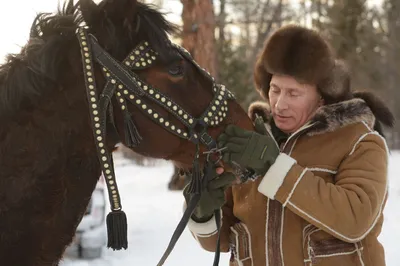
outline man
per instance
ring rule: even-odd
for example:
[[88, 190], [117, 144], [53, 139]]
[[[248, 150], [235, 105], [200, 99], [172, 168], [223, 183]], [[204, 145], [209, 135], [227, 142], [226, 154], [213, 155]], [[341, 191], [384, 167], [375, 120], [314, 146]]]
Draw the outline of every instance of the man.
[[[192, 233], [204, 249], [214, 251], [217, 237], [213, 210], [222, 209], [221, 250], [232, 253], [230, 265], [278, 266], [283, 265], [295, 266], [308, 265], [331, 266], [344, 265], [384, 266], [385, 262], [383, 248], [377, 239], [383, 222], [382, 212], [387, 198], [387, 174], [388, 152], [385, 140], [381, 133], [381, 123], [392, 127], [393, 116], [383, 103], [370, 93], [352, 93], [350, 86], [350, 78], [344, 64], [335, 59], [328, 44], [317, 32], [295, 25], [280, 28], [268, 39], [255, 67], [255, 82], [257, 89], [265, 99], [267, 103], [253, 103], [249, 110], [259, 132], [251, 132], [230, 125], [218, 139], [219, 147], [225, 147], [223, 159], [226, 164], [237, 164], [258, 174], [257, 180], [231, 186], [225, 190], [232, 181], [232, 175], [218, 168], [216, 178], [209, 183], [188, 225]], [[260, 127], [260, 118], [255, 118], [257, 114], [265, 118], [266, 128]]]

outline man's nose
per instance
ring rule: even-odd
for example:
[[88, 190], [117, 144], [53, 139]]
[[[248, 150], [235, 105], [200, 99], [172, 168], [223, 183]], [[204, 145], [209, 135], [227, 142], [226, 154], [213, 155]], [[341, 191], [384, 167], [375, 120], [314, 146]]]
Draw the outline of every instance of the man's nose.
[[279, 111], [277, 112], [282, 111], [288, 109], [288, 105], [286, 99], [283, 95], [280, 95], [275, 105], [275, 108]]

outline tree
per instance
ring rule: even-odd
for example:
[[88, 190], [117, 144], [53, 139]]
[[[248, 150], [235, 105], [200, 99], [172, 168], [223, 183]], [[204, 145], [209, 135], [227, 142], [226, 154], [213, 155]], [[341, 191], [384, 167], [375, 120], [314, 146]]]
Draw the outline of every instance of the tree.
[[[256, 58], [262, 48], [266, 38], [277, 28], [293, 15], [288, 1], [280, 0], [251, 0], [243, 1], [239, 0], [237, 1], [221, 1], [219, 18], [226, 18], [223, 22], [219, 20], [219, 24], [233, 26], [240, 29], [240, 35], [235, 35], [227, 30], [222, 37], [217, 40], [219, 49], [218, 53], [220, 73], [220, 81], [235, 93], [237, 99], [245, 109], [250, 103], [260, 98], [254, 87], [253, 80], [253, 70]], [[225, 11], [225, 6], [229, 7], [233, 16], [221, 13]]]
[[[386, 0], [383, 9], [368, 6], [364, 0], [340, 0], [331, 2], [326, 0], [312, 0], [311, 11], [313, 26], [329, 38], [330, 42], [339, 58], [344, 59], [349, 65], [352, 72], [352, 87], [356, 90], [370, 90], [385, 100], [390, 108], [395, 112], [395, 116], [399, 117], [399, 110], [396, 110], [397, 106], [394, 99], [399, 98], [396, 88], [396, 84], [400, 82], [398, 69], [396, 67], [400, 59], [398, 55], [399, 45], [399, 8], [400, 0]], [[388, 137], [388, 143], [391, 148], [400, 148], [399, 127], [392, 132], [385, 132]]]
[[189, 51], [200, 66], [204, 68], [215, 77], [218, 75], [217, 67], [215, 34], [216, 22], [214, 11], [214, 6], [212, 0], [204, 0], [200, 1], [192, 0], [181, 0], [183, 6], [182, 15], [183, 27], [182, 46]]
[[[386, 16], [386, 25], [387, 44], [385, 54], [385, 68], [384, 68], [386, 80], [386, 85], [388, 88], [388, 95], [387, 99], [395, 114], [396, 120], [399, 121], [400, 115], [400, 108], [397, 102], [400, 98], [400, 92], [398, 89], [400, 82], [400, 68], [399, 70], [400, 56], [399, 52], [400, 50], [400, 0], [386, 0], [384, 3], [384, 8]], [[395, 149], [400, 149], [400, 126], [398, 122], [391, 134], [391, 147]]]

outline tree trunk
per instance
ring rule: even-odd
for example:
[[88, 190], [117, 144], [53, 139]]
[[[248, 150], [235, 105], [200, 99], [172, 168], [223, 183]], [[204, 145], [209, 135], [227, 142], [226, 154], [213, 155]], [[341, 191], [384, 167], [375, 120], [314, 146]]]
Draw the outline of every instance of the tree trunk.
[[[387, 86], [389, 87], [388, 92], [388, 103], [391, 107], [394, 113], [396, 119], [398, 120], [400, 116], [400, 110], [399, 106], [397, 102], [400, 96], [400, 94], [398, 91], [398, 85], [400, 82], [398, 66], [400, 59], [398, 52], [400, 48], [400, 17], [399, 19], [400, 11], [400, 0], [387, 0], [385, 3], [387, 13], [388, 33], [389, 46], [388, 49], [386, 62], [388, 67], [387, 72]], [[397, 122], [394, 129], [390, 135], [392, 137], [390, 145], [392, 149], [400, 149], [400, 126]]]
[[209, 72], [217, 79], [217, 67], [216, 50], [215, 33], [216, 23], [213, 4], [212, 0], [181, 0], [183, 7], [182, 13], [183, 27], [182, 46], [190, 52], [199, 65], [206, 69]]
[[226, 4], [226, 0], [220, 0], [220, 11], [218, 17], [218, 34], [219, 42], [223, 44], [224, 43], [226, 38], [225, 37], [226, 18], [226, 8], [225, 10]]

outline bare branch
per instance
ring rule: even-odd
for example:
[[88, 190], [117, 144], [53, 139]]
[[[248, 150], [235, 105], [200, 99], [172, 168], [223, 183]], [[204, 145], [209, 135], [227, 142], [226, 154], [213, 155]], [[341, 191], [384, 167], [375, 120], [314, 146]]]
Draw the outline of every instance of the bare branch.
[[280, 0], [274, 11], [272, 18], [268, 21], [264, 21], [264, 25], [260, 25], [260, 29], [265, 29], [263, 30], [258, 32], [257, 36], [257, 40], [255, 45], [253, 48], [252, 61], [253, 61], [262, 45], [267, 37], [270, 34], [274, 23], [277, 23], [279, 20], [279, 14], [281, 14], [282, 4], [283, 0]]

